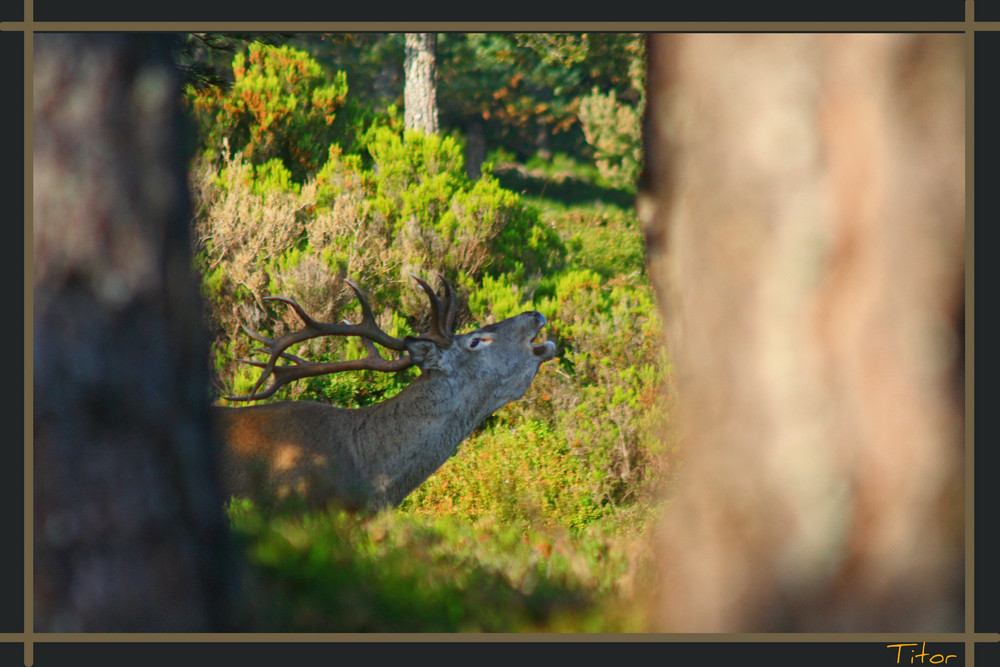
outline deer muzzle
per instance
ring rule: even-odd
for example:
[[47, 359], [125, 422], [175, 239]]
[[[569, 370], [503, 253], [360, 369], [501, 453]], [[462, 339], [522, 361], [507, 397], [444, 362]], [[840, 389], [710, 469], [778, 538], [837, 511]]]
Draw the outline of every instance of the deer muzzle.
[[[540, 364], [555, 357], [556, 351], [556, 344], [552, 341], [546, 341], [539, 344], [531, 344], [532, 353], [536, 356], [540, 358]], [[547, 321], [543, 314], [537, 311], [531, 311], [525, 314], [531, 316], [538, 322], [536, 332], [530, 337], [533, 339], [538, 336]]]

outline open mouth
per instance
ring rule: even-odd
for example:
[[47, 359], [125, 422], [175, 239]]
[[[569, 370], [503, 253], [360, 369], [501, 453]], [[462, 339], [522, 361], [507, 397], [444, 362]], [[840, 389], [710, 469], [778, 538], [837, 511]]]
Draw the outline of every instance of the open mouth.
[[550, 341], [545, 341], [544, 343], [532, 345], [532, 353], [541, 358], [542, 362], [552, 359], [556, 353], [556, 346], [554, 342]]
[[[541, 362], [547, 361], [553, 358], [556, 353], [556, 344], [552, 341], [545, 341], [540, 343], [531, 343], [532, 353], [536, 356], [541, 358]], [[541, 336], [541, 332], [546, 322], [545, 317], [538, 313], [539, 325], [538, 330], [531, 340], [536, 340]]]

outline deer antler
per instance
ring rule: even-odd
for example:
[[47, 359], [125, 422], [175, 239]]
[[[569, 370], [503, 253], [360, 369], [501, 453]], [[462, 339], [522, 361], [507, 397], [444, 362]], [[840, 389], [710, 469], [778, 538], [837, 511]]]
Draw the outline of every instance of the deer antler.
[[[259, 348], [254, 351], [267, 352], [271, 355], [267, 362], [241, 360], [242, 362], [264, 369], [249, 395], [225, 398], [230, 401], [248, 401], [270, 397], [282, 386], [299, 379], [348, 370], [374, 370], [392, 373], [413, 366], [413, 360], [408, 356], [395, 359], [386, 359], [380, 355], [374, 343], [399, 351], [405, 350], [405, 340], [390, 336], [377, 325], [372, 309], [360, 288], [352, 281], [346, 280], [358, 298], [362, 311], [362, 321], [356, 324], [316, 322], [300, 305], [290, 298], [281, 296], [266, 296], [264, 300], [280, 301], [291, 307], [305, 324], [300, 330], [287, 333], [276, 340], [268, 338], [243, 326], [244, 331], [252, 338], [266, 345], [266, 349]], [[292, 345], [324, 335], [355, 335], [360, 336], [369, 354], [362, 359], [327, 362], [311, 362], [284, 351]], [[446, 304], [442, 307], [440, 300], [426, 282], [413, 276], [428, 295], [431, 303], [432, 315], [431, 331], [419, 337], [446, 349], [452, 341], [456, 306], [455, 294], [449, 283], [439, 274], [445, 289]], [[274, 381], [265, 391], [257, 393], [265, 381], [273, 375]], [[279, 357], [291, 361], [294, 365], [276, 366]]]
[[423, 280], [414, 274], [410, 274], [427, 294], [430, 301], [432, 312], [431, 330], [419, 338], [432, 341], [442, 348], [450, 347], [454, 334], [454, 328], [457, 306], [457, 302], [455, 292], [443, 275], [439, 273], [438, 276], [443, 285], [445, 293], [445, 302], [443, 306], [431, 287]]

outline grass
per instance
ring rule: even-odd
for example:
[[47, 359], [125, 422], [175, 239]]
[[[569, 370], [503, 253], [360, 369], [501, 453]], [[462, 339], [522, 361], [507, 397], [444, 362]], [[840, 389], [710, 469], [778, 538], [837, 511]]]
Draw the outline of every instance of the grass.
[[575, 162], [562, 156], [550, 163], [543, 163], [537, 160], [529, 162], [527, 166], [511, 162], [499, 163], [492, 170], [502, 187], [521, 194], [526, 197], [557, 202], [570, 206], [593, 204], [609, 204], [623, 209], [633, 206], [634, 193], [608, 186], [600, 182], [595, 169]]
[[533, 158], [526, 166], [511, 162], [502, 162], [492, 170], [502, 186], [518, 193], [540, 211], [544, 220], [556, 229], [570, 253], [570, 268], [583, 268], [595, 271], [605, 278], [617, 275], [626, 267], [642, 269], [645, 259], [645, 245], [633, 208], [634, 192], [610, 187], [602, 182], [594, 166], [579, 163], [564, 155], [558, 155], [548, 163]]

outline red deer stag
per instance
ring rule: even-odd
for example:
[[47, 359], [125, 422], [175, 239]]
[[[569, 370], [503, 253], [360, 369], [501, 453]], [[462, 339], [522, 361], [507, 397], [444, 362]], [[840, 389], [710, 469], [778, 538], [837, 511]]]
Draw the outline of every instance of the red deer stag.
[[[376, 511], [397, 505], [442, 465], [479, 423], [507, 403], [524, 395], [542, 364], [556, 356], [554, 342], [532, 343], [546, 322], [541, 312], [526, 312], [466, 334], [455, 335], [456, 296], [443, 275], [444, 303], [424, 280], [413, 276], [429, 297], [432, 314], [430, 331], [420, 336], [392, 337], [379, 328], [366, 298], [355, 283], [347, 281], [358, 297], [363, 314], [360, 324], [315, 322], [297, 303], [287, 297], [265, 297], [291, 306], [306, 326], [273, 340], [244, 328], [250, 336], [266, 345], [271, 356], [267, 362], [249, 362], [264, 369], [250, 395], [228, 398], [241, 401], [267, 398], [283, 385], [302, 378], [347, 370], [367, 369], [392, 372], [416, 365], [422, 374], [394, 398], [352, 410], [314, 401], [288, 401], [245, 407], [218, 407], [221, 432], [225, 442], [221, 473], [228, 494], [267, 500], [300, 495], [313, 507], [333, 503], [354, 511]], [[324, 335], [359, 336], [370, 353], [363, 359], [323, 363], [305, 361], [284, 351], [292, 345]], [[407, 354], [395, 360], [381, 357], [375, 344]], [[265, 390], [257, 393], [270, 376], [274, 382]], [[280, 357], [294, 363], [283, 366], [275, 365]]]

